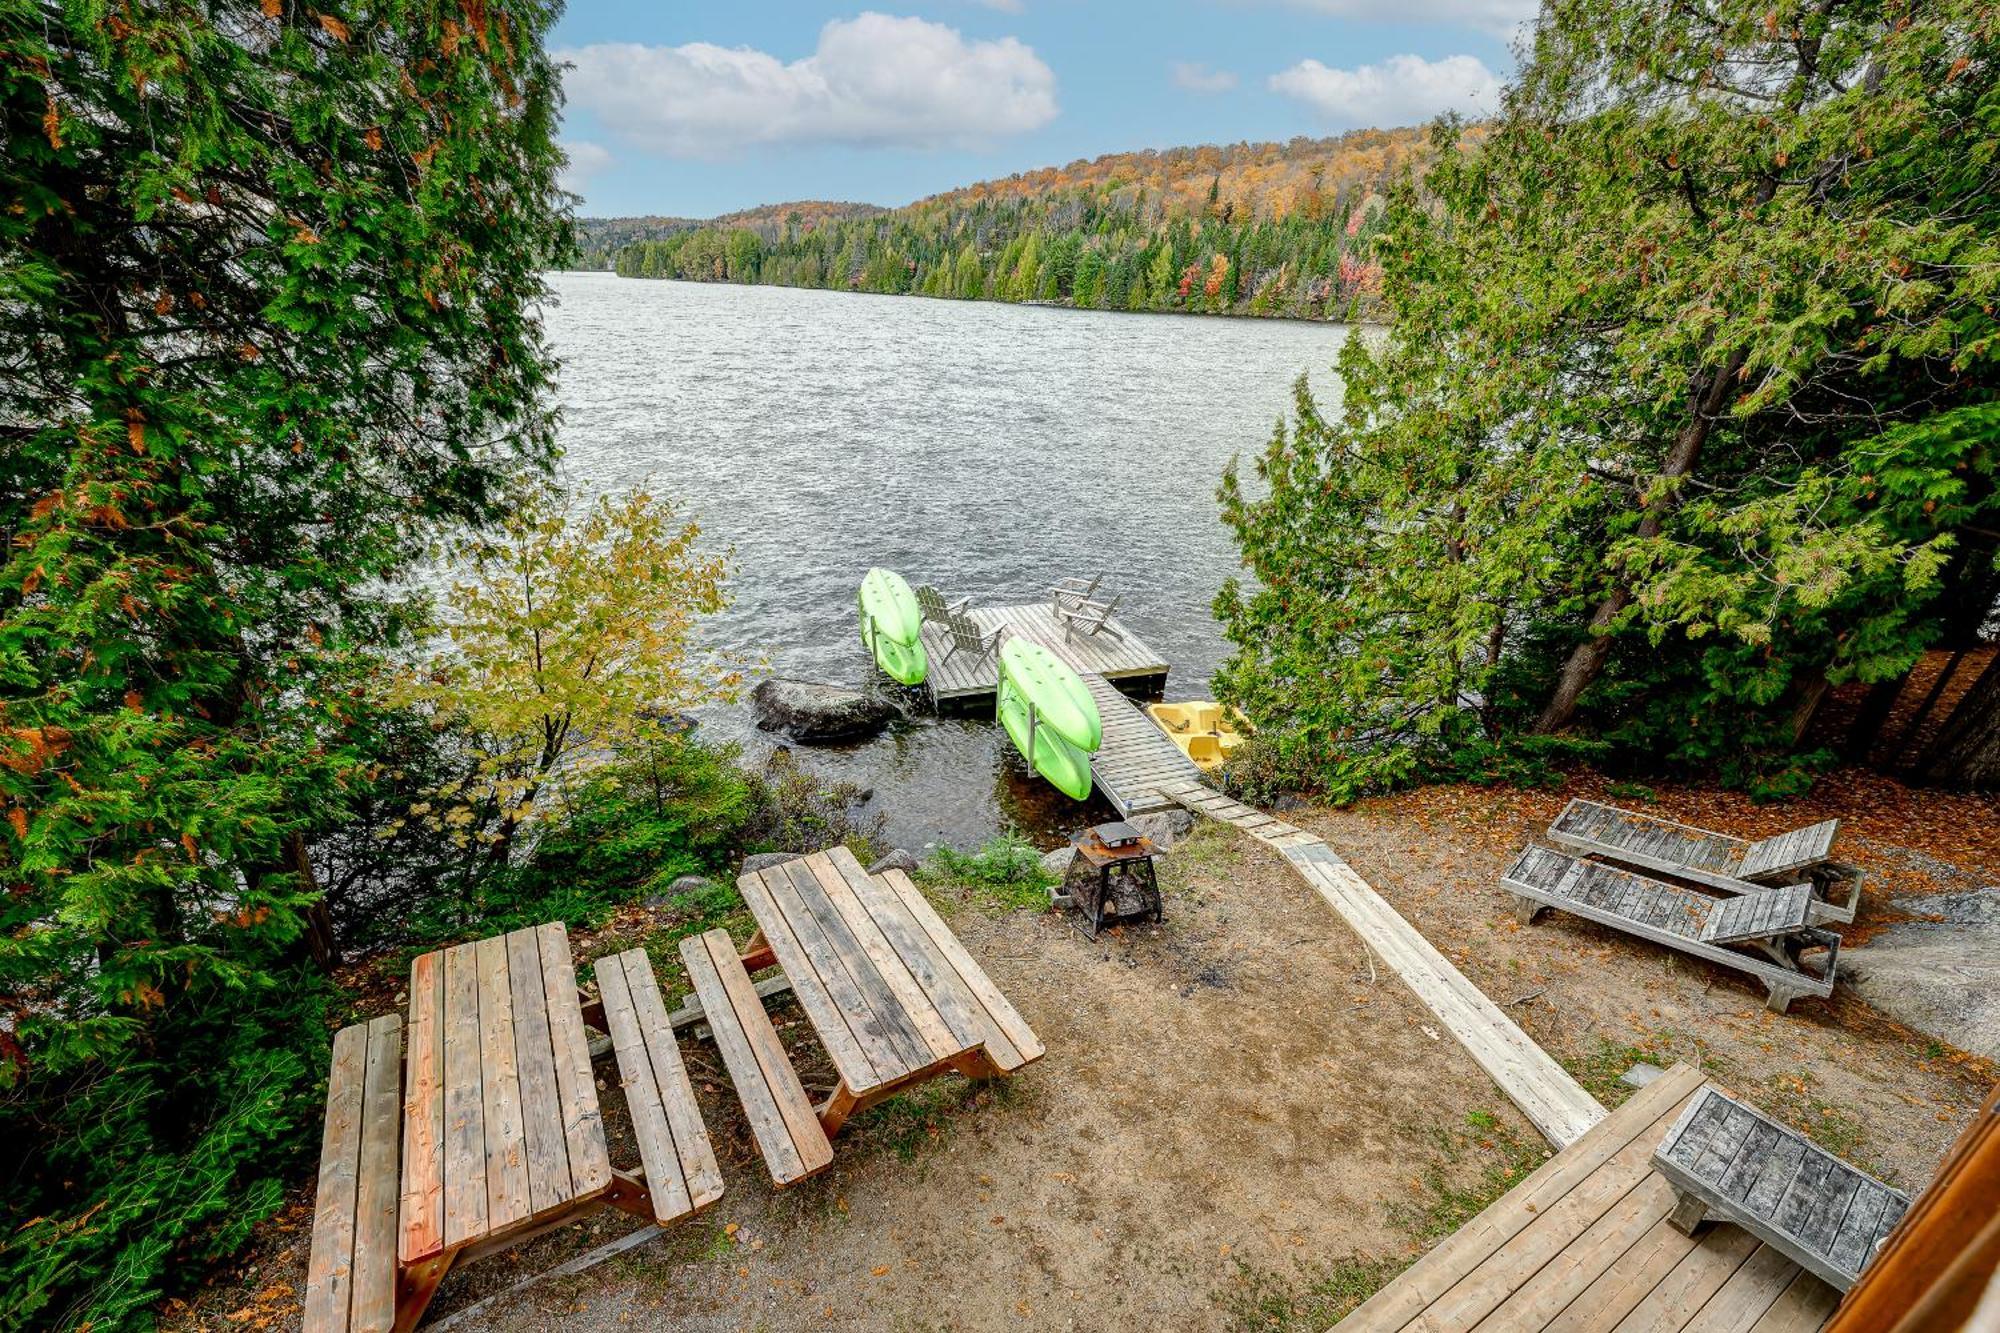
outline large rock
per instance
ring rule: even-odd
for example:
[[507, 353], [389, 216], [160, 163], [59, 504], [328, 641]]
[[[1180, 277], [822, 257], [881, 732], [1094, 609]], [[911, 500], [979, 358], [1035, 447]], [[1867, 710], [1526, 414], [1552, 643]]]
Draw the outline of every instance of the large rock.
[[1170, 850], [1178, 838], [1188, 835], [1193, 826], [1193, 816], [1185, 809], [1149, 813], [1133, 817], [1128, 822], [1143, 835], [1151, 840], [1160, 851]]
[[1076, 848], [1072, 845], [1065, 845], [1043, 855], [1041, 859], [1042, 866], [1050, 874], [1060, 879], [1066, 878], [1077, 855]]
[[891, 869], [901, 870], [907, 874], [914, 874], [918, 869], [918, 862], [914, 855], [905, 849], [895, 848], [867, 868], [867, 874], [877, 875]]
[[2000, 886], [1896, 901], [1898, 909], [1933, 919], [1898, 922], [1863, 946], [1840, 951], [1840, 977], [1872, 1006], [1908, 1025], [1974, 1054], [2000, 1060]]
[[693, 874], [679, 876], [670, 883], [663, 893], [650, 896], [643, 900], [642, 905], [649, 907], [661, 907], [670, 905], [682, 895], [698, 891], [708, 886], [710, 882], [707, 877]]
[[744, 860], [739, 874], [745, 875], [756, 873], [797, 858], [802, 854], [779, 852], [768, 852], [751, 855]]
[[834, 744], [869, 738], [881, 732], [899, 713], [894, 705], [877, 695], [843, 686], [776, 677], [762, 681], [751, 694], [760, 729], [782, 732], [802, 745]]

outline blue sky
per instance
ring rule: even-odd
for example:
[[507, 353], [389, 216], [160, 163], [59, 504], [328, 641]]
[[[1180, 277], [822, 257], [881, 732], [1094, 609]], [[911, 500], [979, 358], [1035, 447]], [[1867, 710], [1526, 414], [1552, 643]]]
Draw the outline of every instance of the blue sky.
[[564, 139], [573, 159], [569, 180], [590, 215], [663, 214], [704, 217], [743, 207], [799, 199], [863, 200], [891, 206], [972, 181], [1129, 149], [1326, 134], [1360, 126], [1414, 124], [1446, 109], [1485, 111], [1513, 66], [1510, 37], [1534, 6], [1530, 0], [915, 0], [869, 7], [782, 0], [662, 4], [657, 0], [572, 0], [551, 41], [559, 57], [571, 62]]

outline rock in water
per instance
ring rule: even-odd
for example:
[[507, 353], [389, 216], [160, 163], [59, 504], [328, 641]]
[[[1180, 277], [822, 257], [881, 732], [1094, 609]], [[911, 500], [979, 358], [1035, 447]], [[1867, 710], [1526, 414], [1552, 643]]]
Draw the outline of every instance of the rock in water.
[[918, 868], [918, 863], [913, 854], [906, 850], [899, 848], [892, 850], [867, 868], [867, 874], [877, 875], [891, 869], [901, 870], [907, 874], [914, 874]]
[[880, 733], [898, 714], [894, 705], [873, 694], [843, 686], [783, 678], [771, 678], [760, 683], [751, 694], [760, 729], [782, 732], [798, 743], [811, 745], [834, 744], [864, 739]]
[[1864, 946], [1841, 950], [1838, 961], [1841, 978], [1872, 1006], [1902, 1022], [1977, 1055], [2000, 1059], [2000, 885], [1981, 890], [1899, 899], [1898, 910], [1935, 919], [1902, 921], [1888, 927]]

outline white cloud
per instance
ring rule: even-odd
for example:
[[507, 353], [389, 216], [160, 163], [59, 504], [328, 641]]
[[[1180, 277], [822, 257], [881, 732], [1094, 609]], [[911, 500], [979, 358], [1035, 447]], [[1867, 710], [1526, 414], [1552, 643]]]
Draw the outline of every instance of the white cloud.
[[1329, 121], [1344, 126], [1401, 126], [1426, 121], [1445, 111], [1484, 116], [1499, 107], [1502, 79], [1472, 55], [1453, 55], [1434, 61], [1412, 54], [1395, 55], [1379, 64], [1346, 69], [1331, 68], [1311, 58], [1270, 77], [1269, 88], [1306, 103]]
[[1169, 66], [1172, 82], [1181, 89], [1204, 94], [1218, 94], [1232, 90], [1237, 86], [1238, 78], [1235, 73], [1224, 70], [1213, 70], [1199, 62], [1178, 61]]
[[609, 150], [597, 143], [586, 141], [573, 141], [562, 145], [568, 161], [559, 177], [559, 184], [563, 189], [580, 194], [588, 183], [612, 164], [613, 156]]
[[1539, 0], [1282, 0], [1289, 5], [1339, 17], [1382, 22], [1452, 24], [1472, 27], [1503, 38], [1511, 37], [1521, 25], [1534, 19], [1539, 10]]
[[828, 22], [812, 55], [788, 63], [759, 50], [695, 43], [674, 47], [619, 43], [593, 45], [557, 53], [573, 65], [564, 82], [569, 103], [594, 113], [613, 134], [640, 147], [680, 157], [715, 158], [754, 145], [809, 143], [920, 147], [974, 144], [1042, 127], [1057, 115], [1056, 76], [1031, 48], [1014, 38], [970, 41], [946, 25], [866, 12], [853, 19]]

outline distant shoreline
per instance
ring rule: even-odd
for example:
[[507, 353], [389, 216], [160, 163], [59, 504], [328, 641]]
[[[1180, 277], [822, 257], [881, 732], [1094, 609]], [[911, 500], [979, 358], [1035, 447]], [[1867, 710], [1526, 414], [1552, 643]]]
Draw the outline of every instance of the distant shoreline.
[[1260, 322], [1277, 322], [1374, 329], [1388, 329], [1387, 321], [1366, 317], [1341, 318], [1307, 317], [1283, 314], [1257, 314], [1247, 311], [1212, 311], [1181, 309], [1128, 309], [1093, 306], [1078, 306], [1068, 302], [1039, 300], [1016, 301], [993, 297], [961, 297], [939, 296], [921, 292], [873, 292], [856, 289], [779, 283], [708, 281], [675, 277], [628, 277], [608, 268], [548, 270], [552, 273], [598, 275], [640, 283], [682, 283], [688, 286], [758, 288], [818, 292], [840, 295], [926, 300], [955, 304], [996, 304], [1074, 312]]

